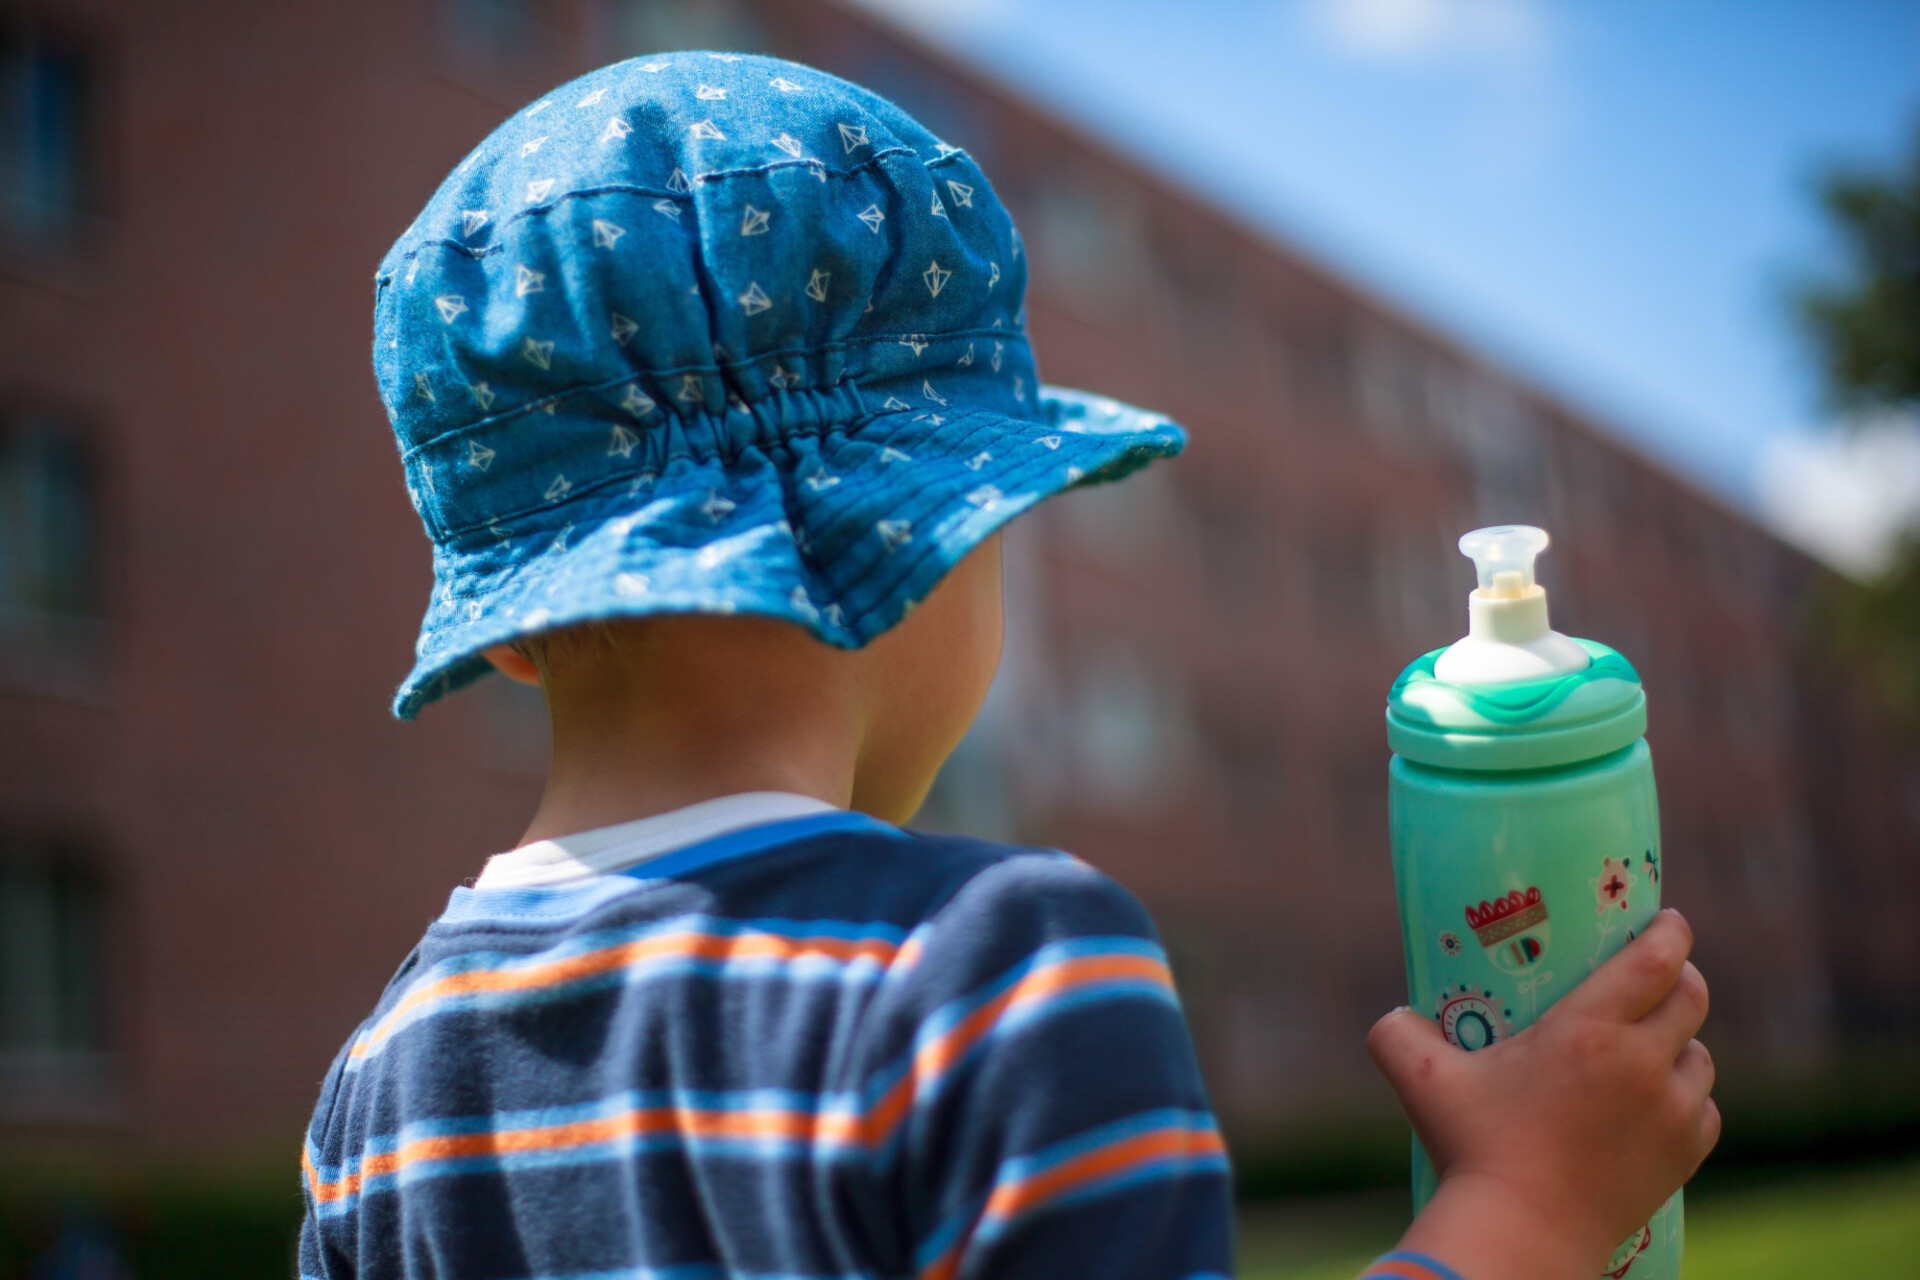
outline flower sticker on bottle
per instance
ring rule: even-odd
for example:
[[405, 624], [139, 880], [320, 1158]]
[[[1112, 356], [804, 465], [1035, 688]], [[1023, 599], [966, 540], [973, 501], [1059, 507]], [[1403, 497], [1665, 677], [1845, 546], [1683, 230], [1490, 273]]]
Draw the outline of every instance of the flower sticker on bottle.
[[1464, 952], [1464, 945], [1456, 934], [1449, 930], [1442, 930], [1438, 936], [1438, 944], [1443, 954], [1449, 958], [1456, 958]]
[[[1596, 915], [1601, 917], [1595, 932], [1596, 942], [1594, 954], [1589, 958], [1589, 971], [1597, 968], [1604, 958], [1607, 940], [1624, 914], [1629, 910], [1631, 891], [1640, 878], [1634, 873], [1630, 856], [1618, 858], [1603, 855], [1601, 873], [1588, 882], [1595, 895]], [[1634, 930], [1628, 929], [1630, 939]]]
[[1603, 857], [1602, 873], [1590, 882], [1596, 893], [1596, 914], [1605, 914], [1611, 907], [1626, 911], [1629, 905], [1629, 892], [1638, 879], [1632, 872], [1630, 859]]

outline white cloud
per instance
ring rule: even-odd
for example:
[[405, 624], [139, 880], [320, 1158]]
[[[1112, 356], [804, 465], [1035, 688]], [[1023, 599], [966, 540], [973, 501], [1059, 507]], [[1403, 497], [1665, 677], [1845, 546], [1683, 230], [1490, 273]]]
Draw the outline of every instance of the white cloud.
[[1350, 73], [1356, 85], [1372, 75], [1387, 93], [1415, 92], [1424, 106], [1407, 108], [1406, 128], [1430, 138], [1455, 163], [1460, 180], [1509, 192], [1540, 176], [1545, 162], [1577, 125], [1578, 106], [1558, 55], [1560, 43], [1556, 14], [1539, 0], [1279, 0], [1292, 34]]
[[1887, 415], [1848, 429], [1776, 436], [1763, 447], [1756, 469], [1756, 490], [1763, 516], [1778, 534], [1840, 571], [1867, 580], [1889, 567], [1900, 534], [1920, 526], [1920, 419]]
[[1536, 0], [1308, 0], [1310, 25], [1329, 45], [1363, 59], [1411, 64], [1458, 60], [1487, 61], [1514, 66], [1531, 66], [1546, 52], [1548, 32]]

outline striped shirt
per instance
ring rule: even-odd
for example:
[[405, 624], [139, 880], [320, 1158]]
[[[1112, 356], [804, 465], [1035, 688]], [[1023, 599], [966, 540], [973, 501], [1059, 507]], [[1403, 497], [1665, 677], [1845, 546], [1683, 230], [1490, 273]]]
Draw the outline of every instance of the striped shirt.
[[1160, 946], [1140, 904], [1110, 880], [1065, 854], [910, 833], [856, 814], [762, 796], [729, 798], [666, 816], [667, 837], [630, 838], [641, 823], [502, 855], [471, 889], [459, 889], [331, 1067], [305, 1145], [301, 1272], [306, 1277], [649, 1280], [1127, 1276], [1150, 1280], [1224, 1276], [1232, 1269], [1228, 1166]]

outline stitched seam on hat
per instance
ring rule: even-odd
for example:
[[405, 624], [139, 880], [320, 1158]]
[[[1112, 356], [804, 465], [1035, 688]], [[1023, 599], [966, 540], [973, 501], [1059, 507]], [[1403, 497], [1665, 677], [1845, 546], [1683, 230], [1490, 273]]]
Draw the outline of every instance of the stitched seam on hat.
[[[544, 406], [600, 392], [637, 381], [642, 376], [667, 379], [694, 371], [719, 372], [714, 365], [691, 365], [663, 370], [641, 370], [601, 383], [581, 385], [534, 400], [510, 410], [449, 428], [410, 447], [401, 454], [403, 462], [444, 442], [478, 430], [510, 422], [543, 410]], [[669, 408], [662, 412], [679, 421], [701, 418], [724, 421], [726, 413], [678, 413]], [[795, 389], [801, 394], [825, 394], [853, 380], [843, 377], [840, 382], [828, 387]], [[743, 403], [751, 405], [777, 402], [772, 395]]]
[[[548, 214], [572, 198], [608, 194], [627, 194], [645, 197], [650, 196], [692, 202], [691, 195], [638, 184], [622, 184], [617, 183], [577, 189], [563, 193], [541, 204], [519, 210], [494, 225], [503, 230], [524, 219]], [[438, 246], [454, 249], [476, 259], [506, 251], [507, 245], [498, 242], [476, 249], [458, 240], [444, 237], [432, 237], [423, 239], [400, 255], [398, 261], [403, 262], [418, 255], [423, 249]]]
[[911, 148], [897, 144], [877, 150], [873, 155], [853, 166], [835, 168], [820, 160], [810, 160], [805, 158], [771, 161], [759, 166], [713, 170], [692, 176], [695, 185], [714, 179], [753, 176], [783, 169], [799, 168], [814, 172], [825, 172], [837, 177], [850, 177], [877, 166], [886, 157], [899, 154], [918, 155]]
[[[613, 194], [666, 198], [693, 203], [693, 195], [641, 184], [611, 183], [565, 191], [538, 205], [522, 209], [493, 224], [502, 231], [529, 217], [545, 214], [574, 198]], [[842, 178], [852, 177], [874, 167], [885, 157], [901, 153], [918, 155], [909, 148], [894, 145], [853, 167], [834, 168], [821, 161], [795, 160], [772, 161], [761, 167], [709, 171], [692, 177], [696, 184], [713, 179], [754, 176], [784, 169], [801, 168]], [[427, 248], [437, 246], [454, 249], [476, 259], [507, 251], [507, 246], [498, 242], [476, 249], [457, 239], [437, 236], [424, 238], [401, 253], [396, 262], [408, 261]], [[390, 280], [397, 271], [389, 269], [383, 277]]]
[[[916, 555], [907, 558], [895, 553], [878, 555], [859, 573], [844, 583], [837, 594], [844, 596], [869, 580], [878, 572], [891, 567], [896, 571], [893, 577], [896, 585], [902, 585], [914, 576], [924, 564], [941, 551], [942, 543], [928, 541]], [[1038, 453], [1023, 465], [1011, 466], [990, 473], [985, 482], [1017, 485], [1058, 465], [1058, 454]], [[990, 410], [973, 410], [968, 415], [985, 419], [972, 427], [963, 438], [970, 439], [1001, 424], [1027, 420], [1011, 419]], [[561, 503], [528, 508], [520, 514], [543, 509], [559, 510], [615, 483], [628, 483], [629, 477], [619, 476], [598, 483]], [[482, 581], [465, 590], [448, 587], [443, 592], [448, 599], [463, 600], [487, 594], [492, 590]], [[890, 594], [884, 593], [873, 604], [851, 616], [850, 621], [873, 617], [892, 601]], [[1119, 452], [1105, 465], [1110, 466], [1142, 450], [1145, 446], [1136, 440]], [[884, 474], [874, 472], [870, 483], [856, 492], [864, 493], [892, 482]], [[1031, 504], [1013, 512], [994, 526], [996, 530], [1037, 504]], [[518, 571], [516, 567], [501, 570], [491, 577], [498, 577]], [[810, 577], [819, 578], [819, 572], [810, 565], [804, 565]], [[477, 525], [458, 532], [470, 532], [487, 526]], [[1084, 433], [1090, 439], [1104, 438], [1092, 433]], [[1088, 471], [1089, 476], [1098, 474], [1098, 469]], [[543, 534], [550, 531], [543, 528], [539, 532]], [[842, 505], [858, 505], [843, 501]]]
[[[415, 455], [450, 440], [457, 439], [477, 429], [507, 422], [540, 411], [537, 404], [524, 411], [515, 410], [512, 414], [498, 416], [464, 427], [453, 428], [417, 445], [402, 455], [403, 462], [410, 461]], [[851, 428], [876, 416], [865, 404], [866, 397], [855, 397], [859, 401], [857, 413], [843, 419], [835, 418], [825, 423], [788, 429], [787, 435], [798, 436], [813, 434], [833, 426]], [[598, 426], [620, 425], [643, 433], [661, 429], [664, 424], [622, 422], [610, 417], [591, 420]], [[698, 418], [724, 423], [733, 409], [725, 413], [671, 415], [674, 421], [683, 423]], [[549, 400], [563, 399], [634, 381], [629, 376], [610, 384], [603, 384]], [[748, 404], [774, 404], [773, 398], [769, 397]], [[812, 393], [824, 394], [837, 388], [825, 388]], [[716, 450], [715, 457], [728, 457], [723, 451]], [[843, 385], [852, 386], [851, 380], [843, 380]]]
[[[631, 484], [635, 473], [615, 473], [577, 486], [563, 499], [557, 502], [539, 501], [462, 526], [447, 529], [445, 537], [450, 539], [473, 533], [504, 521], [513, 521], [541, 511], [561, 512], [604, 490]], [[788, 440], [814, 437], [823, 438], [837, 431], [844, 436], [852, 424], [867, 419], [859, 418], [844, 422], [830, 422], [791, 429], [778, 444], [783, 444]], [[704, 466], [718, 465], [724, 470], [727, 464], [736, 460], [746, 448], [756, 447], [765, 452], [765, 446], [749, 445], [734, 449], [730, 454], [717, 450], [711, 458], [699, 458], [692, 454], [684, 455]], [[552, 527], [543, 525], [541, 531], [548, 531]]]
[[[581, 487], [558, 503], [539, 502], [448, 531], [446, 537], [450, 539], [487, 529], [489, 525], [520, 518], [536, 512], [549, 511], [559, 512], [609, 488], [630, 484], [632, 477], [629, 473], [609, 476]], [[966, 417], [985, 420], [968, 429], [966, 439], [999, 423], [1025, 420], [1011, 419], [994, 409], [967, 410]], [[877, 468], [868, 476], [868, 483], [847, 491], [847, 496], [864, 495], [878, 487], [884, 487], [893, 481]], [[457, 600], [483, 593], [477, 586], [469, 590], [448, 590], [447, 594]], [[897, 555], [876, 560], [868, 570], [847, 585], [853, 585], [863, 580], [867, 573], [891, 560], [898, 562]], [[794, 433], [800, 436], [825, 436], [831, 433], [831, 426]], [[537, 532], [551, 532], [550, 526], [543, 525]], [[880, 414], [861, 419], [863, 423], [875, 417], [891, 415]], [[842, 425], [841, 435], [848, 434]]]
[[[543, 406], [611, 389], [646, 377], [668, 379], [690, 372], [722, 372], [726, 367], [743, 368], [768, 360], [774, 361], [817, 354], [844, 353], [849, 349], [881, 345], [896, 345], [905, 337], [921, 338], [928, 335], [901, 333], [854, 338], [836, 343], [804, 347], [787, 347], [739, 361], [691, 364], [657, 369], [640, 369], [600, 383], [582, 384], [535, 399], [512, 409], [453, 426], [411, 446], [401, 453], [402, 462], [451, 438], [542, 411]], [[1030, 346], [1025, 335], [1016, 331], [987, 328], [955, 331], [937, 336], [941, 339], [1011, 334], [1013, 339]], [[840, 382], [826, 388], [798, 388], [802, 392], [830, 391], [842, 384], [856, 383], [862, 375], [843, 375]], [[777, 403], [772, 395], [744, 401], [749, 404]], [[675, 418], [693, 417], [676, 413], [669, 409]]]

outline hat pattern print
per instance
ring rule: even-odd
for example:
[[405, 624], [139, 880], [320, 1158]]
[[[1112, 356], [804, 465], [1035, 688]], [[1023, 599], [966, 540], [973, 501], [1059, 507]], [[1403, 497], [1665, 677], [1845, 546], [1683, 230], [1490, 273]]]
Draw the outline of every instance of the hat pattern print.
[[744, 612], [787, 618], [836, 646], [857, 647], [897, 622], [969, 550], [1019, 511], [1071, 485], [1113, 478], [1184, 445], [1184, 434], [1169, 421], [1115, 402], [1041, 386], [1022, 327], [1026, 256], [1012, 222], [974, 161], [871, 92], [800, 65], [762, 57], [696, 51], [631, 60], [590, 73], [518, 111], [458, 166], [383, 260], [377, 279], [374, 367], [404, 460], [409, 492], [434, 544], [435, 589], [395, 712], [403, 717], [488, 670], [481, 649], [574, 621], [663, 612]]

